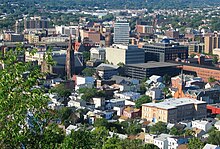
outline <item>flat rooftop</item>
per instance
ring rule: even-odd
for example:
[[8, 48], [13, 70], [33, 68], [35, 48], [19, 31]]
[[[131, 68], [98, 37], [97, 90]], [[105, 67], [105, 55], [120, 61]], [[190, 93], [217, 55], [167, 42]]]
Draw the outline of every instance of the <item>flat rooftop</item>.
[[156, 103], [150, 103], [142, 104], [142, 106], [146, 106], [155, 107], [163, 109], [173, 109], [178, 107], [179, 106], [187, 105], [188, 104], [204, 104], [207, 102], [196, 100], [197, 99], [187, 98], [176, 98], [178, 99], [172, 98], [168, 98], [170, 99], [166, 99], [162, 102]]
[[149, 63], [144, 63], [132, 64], [128, 64], [125, 66], [129, 66], [141, 68], [147, 68], [145, 69], [151, 68], [155, 68], [168, 67], [172, 67], [181, 66], [181, 64], [164, 62], [147, 62]]

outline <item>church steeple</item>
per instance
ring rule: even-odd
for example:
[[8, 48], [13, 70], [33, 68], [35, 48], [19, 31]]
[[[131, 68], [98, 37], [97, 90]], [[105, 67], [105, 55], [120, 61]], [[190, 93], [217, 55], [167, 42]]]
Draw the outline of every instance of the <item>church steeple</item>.
[[81, 39], [80, 28], [78, 24], [78, 33], [77, 42], [80, 43], [81, 43]]
[[66, 66], [65, 68], [67, 80], [72, 80], [72, 78], [75, 73], [75, 62], [74, 53], [74, 49], [73, 47], [71, 35], [70, 36], [69, 42], [66, 54]]

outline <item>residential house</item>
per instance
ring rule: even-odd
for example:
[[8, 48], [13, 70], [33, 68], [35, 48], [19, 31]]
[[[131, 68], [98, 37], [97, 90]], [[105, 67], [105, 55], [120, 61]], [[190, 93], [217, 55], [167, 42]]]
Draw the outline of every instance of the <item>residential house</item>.
[[115, 81], [115, 84], [112, 86], [119, 88], [120, 91], [129, 92], [129, 91], [136, 92], [140, 90], [140, 81], [136, 79], [125, 77], [115, 75], [113, 76], [112, 76], [111, 80]]
[[219, 103], [220, 101], [220, 89], [214, 88], [207, 88], [209, 89], [205, 89], [191, 90], [187, 90], [185, 93], [185, 97], [197, 99], [198, 100], [207, 102], [209, 104], [215, 103]]
[[95, 104], [95, 108], [103, 108], [105, 105], [105, 98], [93, 98], [93, 103]]
[[64, 98], [58, 96], [58, 94], [54, 93], [52, 94], [46, 94], [50, 99], [52, 101], [48, 102], [48, 108], [53, 110], [62, 108], [63, 106], [64, 108], [64, 104], [61, 103], [64, 101]]
[[213, 127], [211, 123], [209, 121], [201, 120], [195, 120], [193, 121], [192, 122], [192, 128], [196, 128], [204, 130], [205, 132], [209, 132], [207, 131], [209, 130]]
[[216, 82], [210, 82], [205, 85], [205, 89], [212, 88], [216, 88], [220, 89], [220, 82], [218, 81], [214, 81]]
[[115, 112], [114, 110], [104, 110], [106, 111], [99, 110], [95, 110], [93, 111], [94, 113], [96, 118], [104, 118], [108, 120], [110, 120], [113, 116]]
[[163, 80], [163, 78], [161, 76], [155, 75], [151, 75], [153, 76], [149, 77], [149, 80], [153, 81], [155, 83], [164, 81]]
[[131, 106], [127, 106], [123, 111], [123, 116], [129, 118], [130, 119], [137, 118], [141, 117], [141, 110], [139, 109], [137, 109]]
[[145, 138], [145, 143], [154, 144], [154, 140], [157, 136], [158, 135], [150, 134], [146, 133]]
[[152, 143], [158, 147], [158, 148], [163, 149], [168, 149], [168, 137], [172, 137], [172, 135], [166, 134], [162, 134], [160, 135], [155, 138], [154, 139], [154, 143]]
[[81, 108], [86, 106], [86, 102], [84, 100], [80, 100], [79, 99], [75, 100], [70, 100], [68, 103], [68, 107], [72, 107]]
[[113, 107], [113, 111], [114, 110], [117, 112], [117, 116], [121, 116], [123, 112], [124, 107], [115, 107], [117, 106]]
[[140, 93], [134, 92], [125, 92], [119, 93], [121, 92], [115, 92], [114, 96], [120, 98], [132, 100], [138, 100], [136, 99], [140, 98]]
[[204, 130], [196, 128], [194, 128], [192, 129], [195, 134], [194, 135], [195, 137], [200, 138], [208, 132], [205, 132]]
[[76, 76], [75, 85], [75, 89], [78, 90], [80, 88], [92, 88], [94, 85], [94, 81], [95, 81], [93, 77], [88, 77]]
[[109, 99], [111, 100], [106, 100], [106, 106], [105, 104], [106, 108], [107, 109], [113, 109], [115, 107], [124, 107], [125, 105], [125, 99]]
[[158, 100], [163, 98], [162, 95], [162, 90], [158, 88], [154, 87], [156, 88], [153, 87], [151, 88], [148, 90], [147, 90], [145, 94], [148, 96], [149, 96], [153, 99], [151, 100]]
[[189, 140], [190, 137], [180, 136], [178, 137], [169, 137], [167, 138], [168, 142], [168, 149], [177, 149], [179, 145], [183, 144], [187, 144]]

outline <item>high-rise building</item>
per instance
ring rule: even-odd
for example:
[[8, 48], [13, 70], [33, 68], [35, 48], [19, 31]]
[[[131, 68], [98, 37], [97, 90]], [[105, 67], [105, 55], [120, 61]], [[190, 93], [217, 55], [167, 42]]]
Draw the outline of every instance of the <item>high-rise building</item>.
[[137, 25], [136, 27], [137, 33], [144, 34], [153, 34], [154, 33], [154, 29], [153, 26], [145, 25]]
[[168, 38], [172, 38], [177, 39], [179, 38], [179, 31], [173, 30], [167, 30], [165, 33], [165, 34]]
[[69, 43], [66, 55], [66, 66], [65, 68], [66, 72], [67, 80], [72, 80], [72, 78], [75, 72], [75, 61], [74, 54], [74, 50], [72, 42], [72, 39], [70, 35], [70, 38]]
[[117, 44], [128, 44], [129, 42], [129, 32], [130, 30], [129, 23], [115, 23], [114, 26], [114, 43]]
[[78, 26], [66, 26], [60, 25], [62, 26], [55, 26], [56, 34], [65, 35], [69, 36], [72, 35], [76, 35], [77, 34]]
[[128, 64], [143, 63], [145, 58], [144, 57], [144, 50], [140, 48], [139, 48], [135, 45], [127, 45], [115, 44], [111, 47], [106, 47], [106, 60], [110, 63], [114, 63], [112, 64], [117, 65], [119, 63]]
[[27, 29], [46, 29], [48, 28], [49, 20], [47, 18], [43, 17], [32, 17], [28, 18], [24, 18], [24, 27], [25, 31]]
[[176, 43], [168, 39], [163, 39], [161, 42], [161, 43], [152, 44], [144, 45], [143, 48], [145, 51], [145, 61], [155, 61], [160, 62], [173, 61], [177, 59], [178, 58], [183, 59], [187, 59], [188, 57], [188, 47], [180, 45], [178, 44], [180, 43]]
[[218, 48], [220, 48], [220, 39], [219, 34], [215, 33], [213, 34], [209, 34], [205, 35], [204, 39], [205, 45], [205, 51], [203, 52], [210, 54], [214, 53], [213, 52], [213, 49]]

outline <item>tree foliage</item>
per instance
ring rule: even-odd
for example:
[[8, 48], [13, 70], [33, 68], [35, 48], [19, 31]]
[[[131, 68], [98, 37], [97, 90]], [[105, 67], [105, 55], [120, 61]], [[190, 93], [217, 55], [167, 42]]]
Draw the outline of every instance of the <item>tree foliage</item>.
[[142, 104], [151, 102], [151, 98], [149, 96], [145, 95], [143, 95], [143, 96], [136, 100], [135, 105], [136, 108], [141, 108]]
[[211, 83], [216, 81], [216, 79], [215, 78], [211, 76], [211, 77], [208, 78], [208, 82]]
[[77, 91], [81, 94], [82, 94], [81, 99], [86, 100], [84, 101], [89, 101], [94, 97], [105, 97], [105, 95], [103, 91], [98, 91], [97, 89], [93, 88], [81, 88]]
[[220, 144], [220, 131], [214, 130], [210, 132], [209, 131], [208, 143], [212, 144], [217, 145], [219, 146]]
[[93, 74], [97, 71], [95, 69], [91, 68], [85, 68], [82, 72], [84, 76], [90, 76], [95, 75]]
[[193, 137], [193, 138], [190, 139], [188, 144], [188, 148], [191, 149], [202, 149], [204, 147], [204, 143], [198, 138]]
[[155, 134], [168, 133], [168, 131], [166, 123], [160, 121], [158, 122], [154, 125], [150, 127], [150, 133]]
[[43, 74], [41, 74], [39, 68], [34, 66], [30, 63], [26, 63], [19, 60], [19, 57], [23, 55], [25, 49], [19, 47], [14, 50], [7, 51], [3, 57], [1, 57], [1, 61], [4, 65], [4, 69], [0, 70], [1, 83], [0, 84], [0, 144], [0, 148], [16, 148], [19, 146], [23, 146], [29, 148], [37, 148], [46, 144], [52, 147], [56, 144], [51, 143], [57, 138], [56, 135], [49, 137], [49, 134], [55, 133], [60, 134], [60, 130], [49, 124], [50, 119], [52, 118], [47, 108], [48, 97], [44, 93], [43, 89], [33, 87], [38, 84], [38, 79], [42, 78]]
[[67, 98], [71, 95], [71, 93], [73, 90], [66, 87], [65, 86], [64, 84], [60, 84], [56, 86], [51, 89], [52, 94], [53, 93], [57, 93], [60, 97]]

